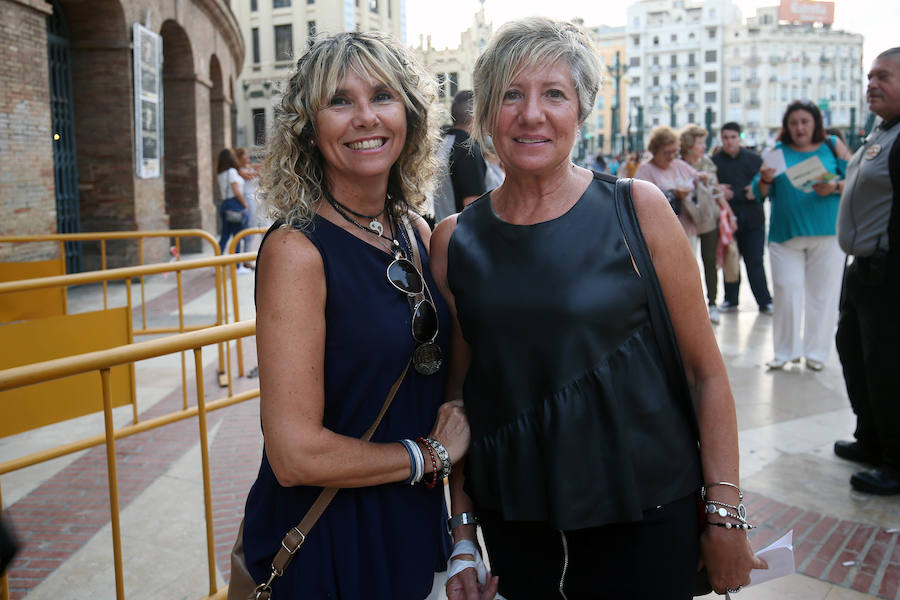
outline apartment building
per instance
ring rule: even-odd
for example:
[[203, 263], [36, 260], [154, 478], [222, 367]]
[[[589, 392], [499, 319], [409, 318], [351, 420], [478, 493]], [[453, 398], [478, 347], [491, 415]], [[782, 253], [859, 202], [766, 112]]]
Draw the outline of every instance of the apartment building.
[[237, 143], [250, 148], [252, 152], [260, 152], [273, 118], [273, 106], [297, 59], [316, 35], [326, 35], [346, 31], [381, 31], [405, 41], [405, 0], [233, 0], [231, 8], [240, 24], [247, 52], [235, 95], [237, 99], [236, 121]]
[[756, 14], [744, 23], [727, 28], [725, 39], [724, 118], [742, 123], [745, 129], [746, 143], [757, 146], [771, 145], [780, 130], [784, 109], [793, 100], [807, 100], [816, 103], [822, 112], [825, 126], [846, 129], [853, 125], [858, 128], [863, 122], [864, 85], [862, 57], [863, 35], [835, 30], [820, 22], [792, 23], [779, 18], [779, 6], [758, 9]]
[[643, 0], [630, 6], [627, 11], [626, 42], [628, 101], [628, 119], [636, 122], [638, 107], [642, 108], [645, 140], [653, 126], [663, 124], [681, 128], [688, 123], [706, 124], [709, 119], [713, 128], [718, 126], [722, 117], [724, 49], [727, 27], [740, 25], [741, 13], [731, 0]]

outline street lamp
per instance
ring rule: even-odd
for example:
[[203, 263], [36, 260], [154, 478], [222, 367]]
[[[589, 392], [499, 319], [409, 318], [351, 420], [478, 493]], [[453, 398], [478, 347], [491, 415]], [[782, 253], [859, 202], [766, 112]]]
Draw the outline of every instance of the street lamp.
[[669, 94], [666, 98], [667, 103], [668, 101], [670, 112], [670, 127], [676, 127], [675, 104], [680, 100], [679, 96], [675, 92], [675, 86], [674, 82], [670, 82], [669, 87]]
[[611, 144], [610, 149], [612, 154], [616, 154], [616, 146], [618, 139], [617, 135], [620, 129], [619, 123], [620, 103], [620, 82], [621, 74], [620, 51], [616, 51], [613, 65], [607, 67], [614, 80], [614, 95], [611, 108], [611, 130], [609, 139]]

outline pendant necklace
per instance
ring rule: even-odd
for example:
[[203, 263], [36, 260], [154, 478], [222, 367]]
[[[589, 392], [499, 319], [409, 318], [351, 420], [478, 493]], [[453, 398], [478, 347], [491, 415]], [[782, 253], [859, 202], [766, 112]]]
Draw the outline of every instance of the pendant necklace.
[[[371, 223], [368, 228], [357, 221], [346, 212], [350, 210], [336, 200], [326, 191], [324, 195], [326, 199], [335, 211], [343, 218], [360, 229], [381, 239], [388, 240], [391, 244], [389, 252], [392, 256], [405, 258], [406, 254], [400, 245], [393, 232], [393, 220], [388, 214], [388, 221], [391, 228], [391, 236], [384, 235], [384, 228], [378, 220], [373, 220], [377, 227], [373, 227]], [[384, 209], [376, 217], [385, 212]], [[391, 199], [388, 194], [386, 200]]]
[[[370, 220], [367, 226], [369, 230], [379, 236], [383, 236], [384, 227], [378, 219], [385, 212], [390, 196], [388, 193], [386, 196], [384, 206], [377, 214], [371, 216], [356, 212], [350, 208], [336, 200], [325, 187], [323, 191], [329, 203], [340, 213], [346, 218], [348, 213], [358, 218]], [[362, 227], [359, 223], [352, 219], [348, 219], [355, 224], [366, 230], [366, 227]]]

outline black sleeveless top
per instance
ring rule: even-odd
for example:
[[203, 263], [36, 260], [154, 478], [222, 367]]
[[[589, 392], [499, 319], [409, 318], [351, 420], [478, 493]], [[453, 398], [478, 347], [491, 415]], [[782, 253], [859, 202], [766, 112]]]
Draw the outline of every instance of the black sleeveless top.
[[550, 221], [521, 226], [502, 222], [492, 210], [490, 194], [481, 197], [460, 214], [448, 247], [448, 281], [455, 298], [461, 330], [472, 351], [472, 361], [464, 385], [464, 401], [473, 436], [467, 460], [466, 489], [478, 508], [499, 511], [506, 520], [548, 521], [558, 529], [574, 529], [641, 520], [642, 510], [684, 497], [702, 485], [696, 437], [667, 380], [664, 364], [651, 326], [645, 289], [634, 268], [616, 215], [613, 178], [597, 175], [570, 211]]

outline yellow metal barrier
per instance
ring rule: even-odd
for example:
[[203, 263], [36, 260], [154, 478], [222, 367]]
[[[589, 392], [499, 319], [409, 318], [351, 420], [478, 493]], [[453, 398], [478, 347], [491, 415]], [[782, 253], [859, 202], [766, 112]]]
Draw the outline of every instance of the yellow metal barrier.
[[[181, 332], [206, 328], [224, 323], [224, 312], [226, 308], [223, 267], [255, 259], [255, 253], [244, 253], [172, 262], [113, 269], [6, 282], [0, 283], [0, 297], [10, 293], [65, 287], [84, 284], [122, 280], [126, 282], [126, 302], [130, 316], [132, 309], [131, 280], [136, 277], [171, 272], [176, 272], [178, 298], [179, 324], [175, 331]], [[209, 325], [196, 325], [188, 327], [184, 325], [183, 296], [181, 272], [204, 267], [215, 267], [216, 275], [216, 322]], [[231, 389], [231, 369], [225, 365], [225, 353], [220, 345], [219, 352], [219, 385]], [[133, 330], [134, 335], [165, 332], [166, 327], [152, 330]], [[182, 356], [183, 384], [186, 379], [186, 370]], [[187, 406], [186, 395], [183, 404]]]
[[[0, 323], [63, 315], [67, 313], [67, 301], [65, 288], [54, 290], [42, 290], [12, 294], [8, 294], [0, 298]], [[0, 282], [11, 281], [41, 277], [65, 275], [65, 261], [61, 258], [48, 260], [12, 262], [0, 262]]]
[[[101, 270], [106, 270], [107, 257], [106, 242], [113, 240], [138, 240], [139, 265], [144, 265], [143, 250], [144, 238], [174, 238], [175, 242], [176, 255], [180, 256], [180, 243], [182, 238], [198, 238], [209, 243], [215, 256], [221, 254], [217, 240], [207, 231], [200, 229], [181, 229], [175, 230], [88, 232], [82, 233], [25, 235], [0, 236], [0, 243], [58, 243], [60, 258], [65, 256], [65, 242], [99, 242], [101, 253]], [[142, 327], [134, 327], [135, 335], [163, 333], [171, 333], [184, 330], [176, 328], [151, 329], [147, 327], [144, 277], [141, 276], [140, 283], [141, 287]], [[103, 280], [104, 308], [108, 308], [107, 281]], [[221, 318], [217, 321], [218, 325], [223, 322]], [[7, 263], [13, 266], [17, 263]], [[0, 310], [0, 316], [5, 314]], [[5, 321], [0, 317], [0, 322]]]
[[[91, 437], [12, 460], [0, 463], [0, 475], [44, 462], [51, 459], [105, 443], [106, 448], [116, 594], [117, 600], [124, 600], [124, 580], [116, 462], [115, 440], [197, 415], [199, 431], [204, 498], [209, 585], [209, 598], [224, 598], [224, 591], [218, 590], [216, 582], [215, 553], [206, 416], [208, 412], [257, 397], [259, 389], [244, 392], [207, 403], [203, 384], [202, 363], [202, 347], [255, 335], [255, 321], [250, 320], [84, 354], [16, 367], [0, 371], [0, 391], [12, 390], [20, 387], [85, 373], [96, 372], [100, 374], [105, 434]], [[143, 422], [114, 429], [112, 412], [114, 401], [110, 383], [110, 370], [115, 366], [192, 349], [194, 355], [197, 398], [196, 406], [157, 417]], [[0, 581], [0, 599], [9, 598], [8, 582], [5, 575]]]
[[[230, 255], [234, 254], [236, 248], [239, 241], [251, 235], [263, 234], [268, 230], [265, 228], [247, 228], [238, 232], [229, 243], [226, 251]], [[239, 301], [236, 277], [236, 264], [232, 264], [230, 268], [231, 283], [231, 287], [233, 302], [234, 322], [240, 321]], [[236, 347], [236, 353], [238, 364], [238, 372], [239, 376], [244, 376], [244, 370], [242, 340], [237, 340]], [[227, 321], [227, 308], [225, 312]]]

